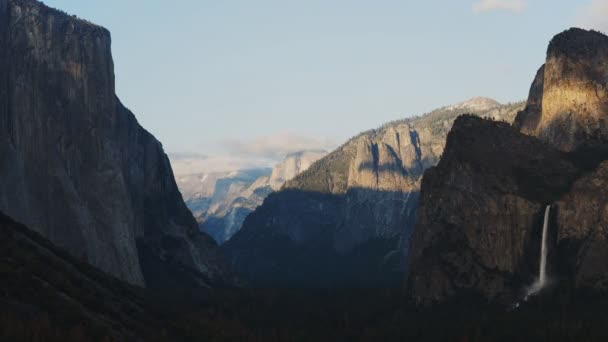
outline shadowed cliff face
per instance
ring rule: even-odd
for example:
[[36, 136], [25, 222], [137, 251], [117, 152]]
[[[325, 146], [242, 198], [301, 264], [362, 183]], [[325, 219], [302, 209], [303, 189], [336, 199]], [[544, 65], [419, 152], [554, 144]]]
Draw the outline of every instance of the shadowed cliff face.
[[[347, 287], [389, 285], [397, 284], [406, 268], [405, 263], [409, 237], [414, 225], [422, 173], [428, 167], [435, 164], [443, 151], [446, 136], [455, 117], [469, 109], [466, 104], [446, 107], [421, 117], [392, 122], [379, 129], [362, 133], [314, 164], [306, 171], [285, 184], [282, 190], [273, 194], [245, 220], [242, 230], [223, 246], [234, 268], [254, 285], [296, 287]], [[521, 105], [500, 106], [493, 102], [487, 107], [475, 100], [476, 107], [485, 109], [478, 114], [511, 121]]]
[[0, 209], [10, 216], [26, 224], [78, 258], [130, 283], [144, 285], [151, 264], [175, 263], [211, 277], [219, 276], [222, 272], [215, 244], [206, 236], [199, 234], [195, 220], [185, 206], [175, 184], [171, 168], [159, 142], [139, 125], [131, 112], [115, 97], [113, 65], [110, 49], [111, 40], [108, 30], [51, 9], [33, 0], [4, 0], [0, 11], [1, 67], [0, 101]]
[[458, 118], [450, 134], [445, 154], [438, 166], [427, 171], [423, 180], [417, 226], [411, 240], [409, 286], [410, 295], [419, 303], [440, 302], [469, 295], [513, 303], [522, 299], [538, 275], [542, 217], [546, 205], [552, 205], [549, 222], [548, 263], [549, 287], [579, 293], [606, 293], [608, 289], [605, 261], [608, 254], [606, 239], [608, 216], [606, 194], [608, 148], [605, 123], [607, 118], [605, 81], [606, 63], [608, 59], [608, 37], [596, 32], [572, 29], [554, 37], [549, 47], [547, 62], [536, 75], [525, 110], [519, 113], [512, 127], [468, 117]]
[[548, 271], [551, 285], [573, 290], [603, 292], [608, 290], [605, 263], [608, 247], [606, 243], [606, 194], [604, 188], [608, 176], [604, 160], [608, 159], [608, 147], [604, 147], [565, 153], [535, 138], [523, 135], [509, 126], [466, 116], [457, 120], [449, 136], [445, 154], [438, 166], [428, 170], [423, 180], [417, 224], [410, 243], [408, 286], [414, 301], [426, 304], [445, 301], [455, 297], [470, 296], [512, 304], [524, 297], [538, 275], [543, 216], [546, 205], [552, 205], [549, 226], [549, 248]]
[[427, 171], [423, 180], [418, 220], [412, 239], [408, 262], [410, 266], [409, 285], [415, 299], [419, 302], [442, 301], [449, 297], [469, 292], [491, 299], [517, 299], [533, 281], [536, 274], [543, 214], [546, 205], [551, 203], [568, 190], [573, 182], [583, 171], [570, 160], [567, 155], [534, 138], [519, 133], [508, 125], [466, 116], [457, 120], [449, 136], [445, 154], [438, 166]]
[[263, 206], [248, 216], [243, 229], [222, 247], [228, 252], [236, 271], [256, 287], [316, 288], [321, 287], [364, 287], [393, 284], [402, 279], [403, 267], [403, 232], [392, 229], [393, 225], [407, 227], [412, 225], [417, 194], [359, 189], [351, 189], [345, 194], [328, 194], [290, 190], [270, 194]]
[[549, 46], [545, 65], [541, 68], [532, 86], [526, 110], [519, 114], [516, 120], [516, 127], [526, 134], [534, 135], [565, 151], [572, 151], [583, 144], [608, 142], [608, 90], [606, 86], [608, 79], [608, 38], [599, 32], [571, 29], [554, 37]]
[[545, 64], [538, 70], [530, 89], [528, 99], [524, 110], [518, 114], [513, 123], [514, 127], [524, 133], [533, 136], [539, 126], [542, 114], [543, 89], [544, 85], [544, 76]]
[[592, 172], [574, 183], [570, 192], [556, 202], [557, 214], [556, 220], [557, 230], [557, 246], [560, 251], [557, 255], [561, 273], [567, 277], [564, 281], [570, 287], [604, 293], [608, 292], [608, 235], [608, 162], [604, 161]]

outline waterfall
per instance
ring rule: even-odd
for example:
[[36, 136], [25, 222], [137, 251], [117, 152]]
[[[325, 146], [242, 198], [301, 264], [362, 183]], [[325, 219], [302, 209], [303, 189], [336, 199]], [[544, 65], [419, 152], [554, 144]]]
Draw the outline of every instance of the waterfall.
[[[534, 284], [527, 289], [527, 293], [523, 299], [523, 301], [527, 301], [530, 296], [535, 295], [541, 291], [546, 285], [547, 280], [546, 271], [547, 257], [548, 253], [547, 242], [548, 237], [547, 236], [548, 232], [550, 215], [551, 205], [548, 205], [545, 210], [543, 226], [542, 235], [541, 248], [539, 268], [539, 276], [537, 280]], [[520, 306], [520, 302], [516, 302], [511, 309], [518, 309]]]
[[530, 295], [538, 294], [546, 284], [547, 279], [546, 272], [547, 256], [548, 252], [547, 247], [547, 236], [549, 224], [550, 213], [551, 205], [548, 205], [545, 210], [542, 237], [540, 258], [539, 267], [539, 276], [537, 280], [528, 290], [527, 294], [523, 300], [527, 300]]
[[548, 205], [545, 211], [543, 228], [542, 237], [541, 254], [540, 258], [539, 275], [538, 285], [540, 289], [545, 286], [546, 280], [546, 274], [547, 252], [548, 254], [547, 247], [547, 233], [548, 229], [550, 212], [551, 207], [552, 206]]

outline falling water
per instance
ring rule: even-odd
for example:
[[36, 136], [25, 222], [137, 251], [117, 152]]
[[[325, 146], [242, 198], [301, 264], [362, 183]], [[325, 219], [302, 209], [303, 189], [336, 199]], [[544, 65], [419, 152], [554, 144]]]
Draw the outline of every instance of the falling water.
[[[547, 247], [547, 236], [548, 230], [551, 205], [548, 205], [545, 210], [543, 226], [541, 247], [541, 251], [539, 269], [539, 276], [536, 282], [532, 286], [527, 289], [527, 293], [523, 299], [523, 301], [527, 301], [530, 296], [535, 295], [541, 291], [545, 287], [547, 280], [546, 272], [547, 254], [548, 254]], [[520, 306], [520, 302], [518, 302], [513, 305], [512, 309], [518, 309]]]
[[530, 287], [524, 300], [527, 300], [530, 295], [537, 294], [546, 284], [547, 277], [546, 277], [547, 249], [547, 236], [549, 223], [549, 219], [551, 206], [547, 205], [545, 212], [542, 235], [541, 250], [539, 268], [539, 276], [536, 282]]
[[542, 235], [541, 256], [539, 274], [539, 281], [538, 285], [539, 289], [544, 288], [546, 281], [546, 273], [547, 251], [547, 234], [549, 222], [549, 218], [551, 206], [549, 204], [545, 211], [543, 229]]

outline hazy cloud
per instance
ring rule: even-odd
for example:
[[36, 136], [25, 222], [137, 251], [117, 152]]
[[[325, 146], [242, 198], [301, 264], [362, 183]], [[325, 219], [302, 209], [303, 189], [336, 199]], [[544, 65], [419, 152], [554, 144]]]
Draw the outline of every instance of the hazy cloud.
[[473, 11], [476, 13], [480, 13], [494, 11], [507, 11], [515, 13], [520, 13], [524, 11], [526, 7], [526, 2], [523, 0], [481, 0], [474, 4], [473, 5]]
[[334, 139], [305, 136], [288, 133], [281, 133], [272, 135], [250, 139], [230, 139], [219, 142], [219, 147], [213, 151], [204, 151], [213, 153], [208, 155], [193, 153], [170, 153], [169, 157], [175, 176], [181, 176], [205, 173], [230, 172], [237, 170], [271, 167], [284, 158], [289, 153], [307, 150], [320, 150], [329, 151], [335, 147]]
[[173, 171], [175, 176], [181, 176], [199, 174], [217, 173], [228, 172], [239, 170], [262, 168], [267, 168], [273, 166], [276, 161], [257, 158], [248, 158], [225, 156], [213, 156], [207, 157], [190, 153], [187, 158], [182, 154], [174, 153], [169, 155]]
[[608, 32], [608, 0], [592, 0], [578, 10], [577, 13], [575, 22], [576, 26], [583, 28], [589, 29], [593, 29], [598, 30], [604, 32]]
[[205, 159], [208, 157], [206, 155], [198, 153], [188, 152], [177, 152], [175, 153], [168, 153], [169, 158], [172, 160], [191, 160], [189, 159], [196, 160], [200, 160]]
[[252, 158], [259, 158], [281, 160], [289, 153], [305, 150], [329, 150], [335, 147], [334, 139], [305, 136], [287, 133], [281, 133], [273, 135], [255, 138], [250, 140], [236, 139], [229, 139], [222, 142], [222, 147], [231, 155]]

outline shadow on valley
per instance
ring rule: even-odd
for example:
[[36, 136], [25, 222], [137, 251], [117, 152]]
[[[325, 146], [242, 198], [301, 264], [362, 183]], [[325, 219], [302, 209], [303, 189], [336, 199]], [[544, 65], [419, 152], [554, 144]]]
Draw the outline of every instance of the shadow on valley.
[[418, 192], [380, 191], [355, 187], [342, 194], [336, 194], [288, 189], [271, 194], [258, 209], [247, 217], [241, 230], [222, 247], [234, 269], [250, 286], [258, 288], [366, 288], [399, 286], [403, 283], [407, 250], [407, 241], [415, 223], [415, 212], [418, 201]]
[[[340, 230], [329, 224], [351, 222], [346, 228], [367, 227], [373, 222], [363, 219], [377, 214], [380, 205], [388, 205], [400, 211], [407, 193], [387, 193], [356, 189], [343, 195], [336, 195], [287, 190], [271, 195], [260, 211], [280, 208], [278, 213], [290, 213], [289, 217], [310, 217], [310, 224], [289, 232], [296, 241], [314, 247], [297, 247], [286, 237], [279, 241], [273, 240], [250, 253], [256, 257], [274, 258], [277, 272], [275, 277], [291, 275], [290, 284], [280, 283], [267, 272], [267, 286], [235, 288], [195, 289], [180, 291], [170, 290], [175, 284], [168, 282], [166, 287], [146, 290], [125, 284], [70, 256], [33, 232], [5, 217], [0, 217], [0, 271], [3, 280], [0, 284], [0, 340], [21, 341], [77, 341], [88, 340], [111, 341], [137, 340], [154, 341], [421, 341], [604, 341], [608, 336], [608, 301], [594, 294], [574, 293], [564, 281], [518, 307], [490, 305], [475, 295], [460, 294], [457, 301], [426, 307], [412, 305], [397, 258], [391, 262], [397, 245], [406, 252], [408, 246], [373, 238], [344, 252], [344, 246], [324, 243], [340, 235]], [[352, 208], [353, 220], [336, 219], [349, 204]], [[335, 280], [323, 287], [308, 278], [325, 277]], [[381, 272], [396, 270], [392, 279], [382, 280]], [[321, 214], [320, 203], [323, 208], [337, 210], [336, 215]], [[248, 220], [265, 223], [265, 216], [258, 217], [254, 214]], [[242, 238], [252, 238], [259, 232], [246, 230]], [[291, 209], [296, 203], [300, 210]], [[173, 281], [180, 282], [178, 274]], [[295, 266], [303, 268], [296, 272]]]
[[[414, 168], [414, 172], [406, 170], [401, 166], [402, 162], [395, 156], [396, 163], [392, 164], [385, 163], [379, 165], [377, 161], [371, 162], [367, 162], [360, 164], [357, 169], [359, 173], [369, 172], [375, 174], [377, 178], [389, 177], [393, 174], [398, 177], [403, 177], [403, 175], [407, 175], [411, 172], [413, 173], [411, 176], [419, 177], [421, 174], [422, 167]], [[377, 158], [376, 156], [373, 157]]]
[[607, 302], [596, 297], [574, 296], [555, 288], [524, 304], [518, 309], [490, 306], [475, 298], [462, 297], [460, 301], [427, 308], [418, 308], [410, 304], [406, 290], [400, 285], [390, 288], [368, 288], [265, 290], [244, 288], [237, 290], [215, 289], [213, 293], [204, 291], [188, 293], [169, 292], [160, 294], [125, 284], [68, 255], [25, 227], [1, 215], [0, 223], [0, 340], [5, 341], [275, 341], [509, 341], [517, 340], [552, 341], [605, 341], [608, 324]]

